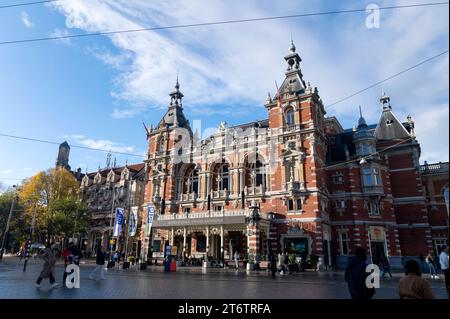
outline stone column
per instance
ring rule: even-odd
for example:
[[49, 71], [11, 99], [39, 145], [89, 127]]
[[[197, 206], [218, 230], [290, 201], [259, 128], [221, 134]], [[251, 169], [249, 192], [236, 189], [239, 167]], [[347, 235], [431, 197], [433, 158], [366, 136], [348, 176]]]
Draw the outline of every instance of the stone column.
[[244, 169], [240, 168], [239, 171], [239, 186], [240, 184], [239, 194], [241, 194], [244, 190], [245, 178], [244, 173]]
[[183, 257], [182, 255], [183, 261], [185, 260], [186, 250], [186, 227], [184, 227], [183, 232]]
[[208, 171], [205, 176], [206, 180], [206, 185], [205, 196], [207, 197], [208, 193], [209, 195], [211, 191], [211, 175]]
[[198, 189], [199, 193], [198, 195], [200, 199], [206, 198], [205, 197], [205, 189], [204, 185], [205, 185], [204, 179], [205, 177], [205, 173], [201, 172], [199, 174], [199, 184]]
[[206, 230], [205, 235], [206, 233], [206, 248], [205, 261], [203, 267], [208, 267], [208, 262], [209, 246], [209, 227], [207, 227]]
[[221, 226], [220, 231], [221, 240], [220, 243], [220, 258], [223, 262], [224, 258], [224, 231], [223, 226]]
[[247, 231], [248, 249], [249, 258], [251, 254], [252, 255], [253, 255], [255, 261], [259, 260], [260, 236], [259, 231], [259, 227], [256, 225], [251, 224], [247, 226]]

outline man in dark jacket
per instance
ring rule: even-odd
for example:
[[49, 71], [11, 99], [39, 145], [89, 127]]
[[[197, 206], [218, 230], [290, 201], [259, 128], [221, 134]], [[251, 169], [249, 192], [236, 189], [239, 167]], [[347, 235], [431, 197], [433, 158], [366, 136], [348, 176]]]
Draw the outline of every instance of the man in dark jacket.
[[90, 279], [94, 279], [94, 274], [98, 271], [100, 271], [100, 278], [102, 279], [106, 279], [105, 274], [105, 270], [104, 266], [105, 262], [105, 254], [103, 250], [103, 247], [100, 245], [97, 252], [96, 259], [96, 267], [91, 273], [89, 276]]
[[367, 300], [372, 298], [375, 292], [375, 288], [367, 288], [366, 283], [366, 279], [369, 274], [370, 273], [366, 273], [367, 262], [366, 264], [367, 255], [365, 249], [361, 247], [357, 247], [355, 252], [355, 256], [348, 259], [348, 263], [347, 268], [345, 274], [345, 280], [348, 284], [349, 291], [352, 299], [363, 300]]

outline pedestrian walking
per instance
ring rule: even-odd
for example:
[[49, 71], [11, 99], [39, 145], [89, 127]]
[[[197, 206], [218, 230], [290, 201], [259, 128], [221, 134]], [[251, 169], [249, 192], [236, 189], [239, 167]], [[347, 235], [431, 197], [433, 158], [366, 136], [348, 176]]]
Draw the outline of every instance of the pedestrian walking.
[[368, 288], [366, 285], [366, 279], [369, 274], [365, 272], [367, 265], [366, 261], [367, 257], [367, 254], [365, 249], [361, 247], [357, 247], [355, 251], [355, 256], [349, 257], [347, 268], [345, 272], [345, 280], [348, 284], [348, 288], [352, 299], [361, 300], [367, 300], [372, 298], [375, 293], [375, 288]]
[[95, 275], [99, 270], [100, 274], [100, 278], [102, 279], [106, 279], [105, 274], [104, 263], [105, 265], [105, 253], [102, 246], [99, 246], [96, 256], [96, 266], [92, 272], [90, 273], [89, 278], [93, 280], [94, 278], [95, 280]]
[[270, 268], [272, 276], [272, 278], [275, 278], [276, 276], [277, 267], [276, 264], [276, 257], [274, 253], [272, 252], [270, 255], [269, 259], [270, 263]]
[[239, 266], [239, 255], [237, 251], [235, 251], [234, 256], [236, 270], [238, 270]]
[[420, 265], [414, 260], [408, 260], [405, 265], [405, 272], [406, 276], [399, 280], [399, 295], [400, 299], [434, 299], [431, 287], [428, 281], [421, 277]]
[[447, 291], [449, 291], [449, 285], [450, 287], [449, 280], [449, 262], [448, 247], [444, 246], [442, 246], [441, 252], [439, 256], [440, 265], [445, 277], [445, 283]]
[[56, 254], [55, 249], [55, 244], [53, 241], [45, 250], [42, 255], [38, 256], [44, 260], [44, 266], [36, 282], [36, 287], [38, 288], [42, 288], [41, 283], [44, 278], [49, 278], [51, 284], [53, 288], [57, 288], [59, 286], [58, 285], [55, 281], [54, 275], [55, 273]]
[[393, 277], [391, 272], [390, 269], [390, 265], [389, 258], [385, 255], [384, 254], [381, 258], [381, 262], [380, 262], [382, 270], [382, 278], [384, 278], [386, 274], [386, 271], [389, 275], [391, 279]]
[[433, 258], [430, 252], [430, 254], [427, 255], [426, 260], [426, 261], [428, 265], [431, 279], [438, 279], [439, 277], [437, 275], [435, 267]]

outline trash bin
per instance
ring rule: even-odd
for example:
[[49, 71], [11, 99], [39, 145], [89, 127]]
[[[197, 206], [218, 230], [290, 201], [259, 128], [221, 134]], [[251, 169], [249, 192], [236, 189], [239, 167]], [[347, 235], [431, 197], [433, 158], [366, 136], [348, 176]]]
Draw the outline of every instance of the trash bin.
[[176, 272], [176, 263], [175, 261], [171, 261], [170, 264], [170, 272]]

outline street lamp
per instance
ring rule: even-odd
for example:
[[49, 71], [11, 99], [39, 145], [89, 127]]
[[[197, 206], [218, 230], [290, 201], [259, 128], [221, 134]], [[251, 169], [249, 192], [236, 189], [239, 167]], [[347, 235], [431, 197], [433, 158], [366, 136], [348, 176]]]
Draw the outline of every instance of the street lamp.
[[15, 191], [16, 189], [16, 185], [13, 185], [13, 197], [11, 203], [10, 210], [8, 218], [4, 235], [2, 241], [0, 252], [0, 261], [2, 260], [5, 247], [6, 242], [9, 236], [9, 231], [10, 221], [11, 219], [14, 206], [15, 198], [16, 200], [16, 195]]

